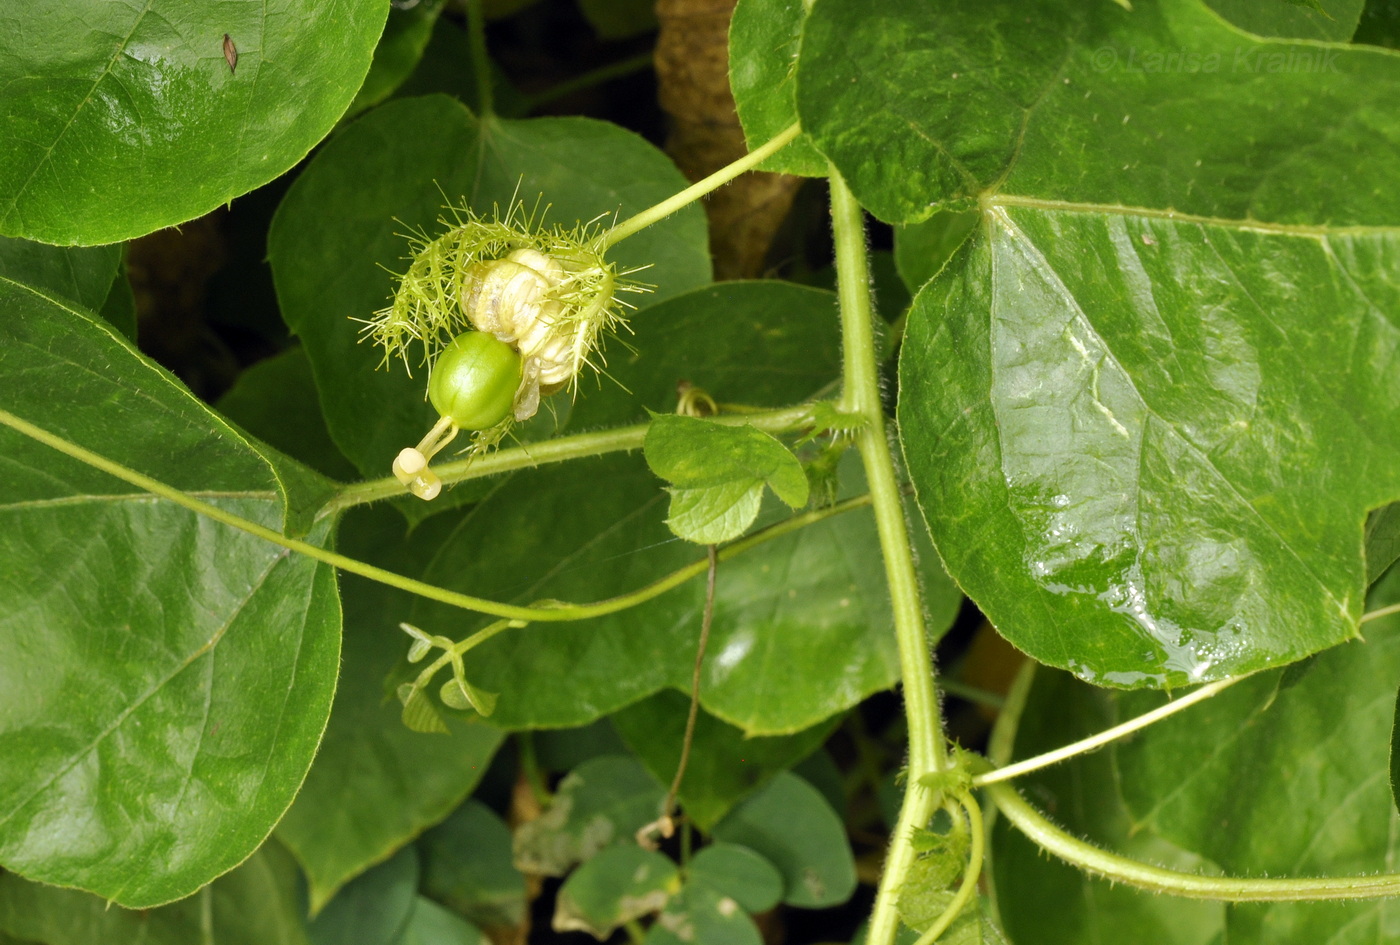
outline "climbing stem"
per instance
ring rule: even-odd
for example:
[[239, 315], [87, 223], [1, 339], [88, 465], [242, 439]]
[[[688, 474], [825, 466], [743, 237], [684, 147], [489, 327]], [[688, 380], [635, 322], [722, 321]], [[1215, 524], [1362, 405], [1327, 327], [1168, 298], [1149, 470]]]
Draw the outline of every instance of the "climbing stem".
[[916, 945], [933, 945], [964, 910], [975, 894], [983, 863], [985, 847], [985, 830], [979, 804], [971, 795], [963, 794], [956, 799], [967, 818], [970, 834], [970, 844], [969, 859], [960, 886], [948, 906], [938, 918], [917, 940]]
[[1302, 901], [1374, 899], [1400, 895], [1400, 874], [1295, 879], [1207, 876], [1176, 871], [1146, 864], [1103, 850], [1064, 831], [1031, 805], [1008, 784], [990, 784], [984, 790], [1001, 813], [1013, 824], [1044, 850], [1088, 872], [1151, 891], [1191, 898], [1236, 902], [1257, 901]]
[[671, 197], [610, 228], [599, 239], [596, 249], [600, 253], [626, 238], [678, 211], [758, 165], [794, 140], [800, 133], [799, 125], [794, 123], [767, 143]]
[[[641, 449], [648, 427], [646, 423], [557, 438], [433, 466], [433, 470], [445, 485], [533, 467], [615, 452]], [[406, 490], [396, 477], [390, 477], [345, 485], [321, 510], [320, 517], [339, 512], [354, 506], [406, 495]], [[739, 425], [748, 424], [765, 432], [776, 433], [790, 431], [810, 423], [814, 404], [805, 404], [736, 416], [721, 414], [711, 418], [714, 422]]]
[[[558, 622], [585, 619], [625, 610], [665, 592], [706, 571], [709, 561], [701, 560], [628, 594], [595, 602], [579, 604], [552, 602], [523, 606], [474, 597], [401, 575], [288, 536], [168, 485], [115, 462], [30, 423], [6, 411], [0, 410], [0, 422], [65, 454], [150, 493], [226, 525], [343, 570], [448, 605], [508, 619], [532, 622]], [[869, 497], [863, 496], [794, 516], [722, 548], [717, 558], [724, 561], [754, 546], [834, 515], [869, 503]], [[504, 632], [505, 625], [491, 632]]]
[[909, 762], [905, 794], [881, 878], [867, 940], [870, 945], [892, 945], [899, 923], [896, 907], [899, 888], [915, 858], [912, 841], [915, 830], [925, 827], [940, 797], [920, 784], [922, 777], [945, 768], [946, 754], [934, 686], [921, 599], [906, 526], [900, 489], [887, 437], [877, 374], [863, 212], [834, 166], [830, 178], [838, 294], [843, 341], [843, 388], [839, 404], [843, 411], [857, 416], [863, 421], [855, 436], [867, 478], [891, 597], [909, 738]]
[[1063, 747], [973, 777], [973, 785], [978, 787], [1011, 779], [1091, 751], [1155, 723], [1215, 695], [1245, 678], [1240, 676], [1211, 683], [1146, 713]]

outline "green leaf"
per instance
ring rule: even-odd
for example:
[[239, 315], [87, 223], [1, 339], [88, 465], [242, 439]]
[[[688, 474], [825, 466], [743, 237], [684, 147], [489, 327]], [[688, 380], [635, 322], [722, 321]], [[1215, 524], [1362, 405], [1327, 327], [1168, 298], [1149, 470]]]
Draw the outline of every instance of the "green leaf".
[[654, 417], [648, 429], [644, 450], [649, 468], [670, 484], [671, 504], [667, 523], [677, 536], [699, 544], [717, 544], [742, 536], [757, 517], [765, 483], [791, 508], [805, 506], [808, 496], [807, 477], [795, 456], [777, 438], [749, 426], [735, 427], [691, 417], [663, 414]]
[[92, 311], [99, 309], [108, 295], [118, 274], [122, 256], [121, 244], [87, 247], [62, 247], [20, 239], [0, 237], [0, 278], [27, 285], [50, 297], [57, 297]]
[[408, 923], [394, 945], [488, 945], [489, 940], [472, 924], [423, 896], [418, 896], [415, 901]]
[[393, 945], [405, 931], [416, 906], [419, 865], [415, 848], [411, 846], [402, 849], [388, 861], [361, 875], [346, 885], [308, 924], [308, 935], [311, 945]]
[[[395, 97], [411, 97], [442, 93], [454, 97], [469, 108], [475, 108], [480, 99], [476, 84], [476, 69], [473, 45], [466, 30], [448, 18], [439, 17], [416, 69], [395, 92]], [[522, 117], [530, 110], [530, 100], [514, 86], [494, 61], [489, 61], [488, 66], [492, 82], [493, 101], [497, 115], [504, 117]]]
[[[1222, 903], [1156, 895], [1099, 879], [1044, 853], [1001, 817], [992, 826], [988, 877], [994, 885], [1000, 920], [1011, 942], [1031, 942], [1037, 945], [1082, 945], [1086, 942], [1150, 942], [1154, 945], [1219, 945], [1228, 908]], [[1104, 848], [1165, 867], [1192, 872], [1219, 873], [1219, 866], [1174, 844], [1134, 821], [1122, 798], [1111, 748], [1030, 774], [1015, 786], [1064, 828]], [[1039, 668], [1015, 733], [1015, 758], [1031, 757], [1123, 722], [1107, 692], [1084, 684], [1067, 674]], [[1211, 703], [1181, 713], [1188, 719]]]
[[1366, 579], [1368, 586], [1375, 583], [1396, 560], [1400, 560], [1400, 503], [1394, 503], [1372, 511], [1367, 520], [1365, 529]]
[[979, 218], [976, 212], [940, 211], [921, 223], [903, 225], [895, 227], [895, 245], [894, 256], [900, 277], [911, 293], [915, 293], [941, 270], [957, 250], [975, 231]]
[[818, 792], [798, 776], [784, 772], [729, 813], [712, 831], [714, 838], [748, 847], [770, 861], [784, 877], [784, 903], [813, 909], [845, 903], [855, 889], [856, 878], [854, 862], [843, 823]]
[[[1367, 639], [1317, 655], [1306, 664], [1306, 672], [1276, 671], [1241, 683], [1197, 707], [1151, 727], [1115, 749], [1124, 798], [1137, 830], [1149, 830], [1214, 861], [1230, 876], [1334, 876], [1392, 871], [1400, 850], [1400, 815], [1394, 807], [1389, 781], [1396, 679], [1400, 674], [1400, 617], [1393, 615], [1367, 624]], [[1392, 937], [1393, 904], [1375, 903], [1282, 903], [1235, 906], [1227, 914], [1228, 941], [1272, 943], [1326, 941], [1331, 945], [1359, 945]], [[1391, 574], [1378, 585], [1370, 603], [1376, 609], [1400, 601], [1400, 577]], [[1124, 716], [1135, 715], [1163, 701], [1161, 695], [1135, 694], [1119, 698]]]
[[[447, 722], [450, 737], [417, 733], [402, 725], [397, 702], [385, 699], [385, 675], [404, 658], [405, 639], [395, 626], [410, 605], [410, 595], [348, 574], [341, 585], [345, 611], [344, 652], [338, 691], [320, 750], [297, 800], [277, 828], [278, 837], [291, 848], [307, 874], [311, 909], [318, 911], [343, 883], [391, 854], [452, 811], [477, 786], [502, 738], [502, 732], [481, 723]], [[389, 509], [359, 510], [347, 516], [340, 529], [339, 549], [346, 554], [393, 570], [418, 553], [401, 517]]]
[[124, 335], [128, 340], [135, 342], [137, 337], [138, 317], [134, 292], [124, 262], [118, 268], [106, 297], [97, 311], [100, 316]]
[[133, 911], [112, 905], [99, 896], [28, 882], [14, 874], [0, 875], [0, 929], [20, 939], [52, 945], [181, 945], [212, 941], [224, 945], [307, 945], [296, 866], [292, 858], [275, 843], [268, 843], [236, 869], [181, 901], [158, 908]]
[[446, 0], [416, 0], [411, 4], [391, 6], [368, 72], [341, 120], [355, 116], [389, 97], [416, 69], [427, 47]]
[[[746, 738], [743, 731], [702, 711], [698, 714], [686, 772], [678, 798], [688, 818], [703, 830], [708, 830], [745, 796], [816, 749], [834, 729], [836, 718], [793, 735]], [[669, 784], [679, 763], [690, 699], [676, 690], [665, 690], [613, 714], [610, 718], [625, 742], [658, 780]]]
[[727, 896], [705, 883], [687, 885], [671, 901], [650, 928], [644, 941], [646, 945], [762, 945], [763, 938], [753, 921], [734, 898]]
[[783, 876], [773, 864], [749, 848], [731, 843], [717, 842], [703, 848], [686, 867], [687, 883], [705, 885], [722, 895], [733, 899], [747, 912], [755, 914], [768, 911], [778, 905], [784, 890]]
[[[28, 5], [11, 10], [0, 46], [0, 113], [7, 114], [9, 131], [0, 162], [0, 232], [62, 244], [115, 242], [196, 217], [280, 175], [301, 159], [333, 126], [361, 84], [388, 11], [386, 3], [358, 2], [331, 9], [310, 8], [294, 0], [191, 5], [173, 0], [155, 0], [139, 6], [84, 0], [58, 6]], [[237, 56], [236, 70], [226, 59], [226, 35]]]
[[[1400, 398], [1387, 365], [1400, 298], [1391, 136], [1400, 134], [1379, 118], [1400, 88], [1400, 57], [1364, 48], [1250, 39], [1191, 0], [1144, 0], [1128, 12], [1113, 4], [960, 4], [933, 23], [919, 4], [888, 0], [852, 18], [838, 3], [816, 9], [805, 31], [798, 94], [804, 123], [869, 206], [888, 219], [913, 220], [979, 200], [982, 226], [913, 305], [901, 359], [901, 436], [921, 505], [950, 573], [1012, 642], [1036, 658], [1109, 685], [1156, 686], [1219, 678], [1299, 658], [1355, 636], [1365, 584], [1358, 531], [1368, 511], [1400, 497]], [[1129, 56], [1200, 57], [1200, 67], [1137, 71]], [[849, 53], [870, 44], [891, 67], [878, 80]], [[1260, 103], [1294, 102], [1285, 118]], [[1273, 71], [1276, 56], [1293, 56], [1291, 71]]]
[[673, 862], [661, 853], [635, 846], [611, 846], [588, 859], [571, 874], [560, 889], [551, 926], [556, 932], [585, 931], [602, 941], [622, 924], [661, 910], [680, 887], [679, 871]]
[[634, 759], [624, 756], [606, 756], [589, 760], [564, 778], [544, 814], [518, 828], [514, 842], [514, 863], [523, 873], [551, 876], [564, 875], [573, 864], [590, 859], [600, 850], [614, 844], [635, 844], [635, 832], [658, 817], [664, 793], [659, 783]]
[[1356, 30], [1366, 0], [1208, 0], [1208, 5], [1225, 20], [1244, 30], [1264, 37], [1282, 37], [1342, 42], [1348, 42]]
[[[148, 495], [6, 428], [0, 435], [6, 474], [0, 498], [0, 707], [0, 753], [11, 761], [0, 772], [0, 864], [32, 879], [87, 889], [124, 905], [153, 906], [185, 896], [250, 856], [288, 807], [311, 762], [328, 715], [339, 656], [340, 608], [332, 569]], [[22, 286], [0, 278], [0, 407], [66, 438], [268, 527], [278, 528], [309, 473], [244, 439], [104, 324]], [[323, 520], [307, 538], [325, 544], [331, 522]]]
[[331, 440], [320, 407], [309, 361], [303, 349], [297, 346], [256, 363], [240, 374], [233, 387], [220, 398], [216, 406], [221, 413], [265, 442], [332, 478], [347, 481], [357, 478], [357, 473]]
[[[798, 120], [795, 100], [797, 55], [807, 6], [802, 0], [742, 0], [735, 6], [730, 24], [729, 43], [730, 82], [736, 108], [751, 150], [763, 145]], [[761, 170], [821, 177], [828, 174], [828, 161], [804, 135], [758, 166]]]
[[438, 826], [428, 831], [418, 842], [423, 865], [422, 890], [485, 929], [519, 927], [525, 921], [526, 879], [513, 865], [511, 831], [502, 819], [482, 803], [470, 799]]
[[[439, 95], [390, 102], [346, 127], [316, 155], [285, 197], [269, 234], [269, 255], [284, 316], [309, 355], [332, 438], [365, 476], [386, 477], [399, 450], [416, 443], [438, 418], [425, 399], [426, 371], [410, 379], [400, 363], [380, 369], [382, 351], [360, 342], [359, 323], [385, 304], [409, 247], [403, 234], [421, 228], [436, 234], [444, 200], [464, 198], [480, 212], [509, 205], [515, 194], [532, 206], [538, 194], [550, 221], [567, 222], [635, 212], [685, 186], [684, 180], [665, 156], [638, 137], [617, 127], [577, 117], [526, 120], [478, 119], [458, 103]], [[710, 280], [710, 265], [703, 217], [698, 208], [689, 208], [621, 244], [614, 255], [623, 269], [649, 265], [645, 277], [661, 299]], [[440, 511], [475, 493], [457, 489], [418, 514]], [[545, 410], [537, 427], [547, 435], [555, 426]]]

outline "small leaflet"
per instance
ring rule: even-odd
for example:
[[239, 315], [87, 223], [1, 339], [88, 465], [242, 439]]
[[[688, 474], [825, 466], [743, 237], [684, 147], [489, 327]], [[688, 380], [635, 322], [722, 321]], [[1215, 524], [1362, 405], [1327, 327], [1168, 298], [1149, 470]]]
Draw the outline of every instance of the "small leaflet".
[[230, 69], [231, 74], [235, 74], [238, 57], [238, 52], [236, 47], [229, 34], [225, 33], [223, 37], [222, 47], [224, 56]]

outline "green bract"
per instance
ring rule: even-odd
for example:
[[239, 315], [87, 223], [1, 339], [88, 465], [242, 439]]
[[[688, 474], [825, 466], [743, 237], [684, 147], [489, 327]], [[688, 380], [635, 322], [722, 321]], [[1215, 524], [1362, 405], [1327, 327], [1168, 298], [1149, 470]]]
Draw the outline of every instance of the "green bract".
[[483, 430], [495, 426], [509, 415], [522, 375], [521, 357], [509, 346], [486, 332], [472, 331], [459, 334], [444, 349], [433, 366], [429, 382], [429, 398], [441, 415], [463, 429]]

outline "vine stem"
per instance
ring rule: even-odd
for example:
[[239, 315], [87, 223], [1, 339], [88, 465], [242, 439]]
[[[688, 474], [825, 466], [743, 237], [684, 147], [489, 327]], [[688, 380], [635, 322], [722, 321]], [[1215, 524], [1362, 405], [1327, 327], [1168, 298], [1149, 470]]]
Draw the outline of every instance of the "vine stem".
[[[529, 468], [609, 453], [635, 450], [642, 448], [648, 424], [639, 424], [602, 431], [571, 435], [434, 466], [433, 470], [446, 485]], [[345, 485], [323, 507], [318, 517], [337, 513], [354, 506], [406, 495], [407, 491], [396, 477], [390, 477]], [[813, 405], [808, 404], [735, 416], [723, 414], [709, 418], [715, 422], [733, 425], [751, 425], [765, 432], [787, 432], [811, 422]]]
[[599, 237], [596, 249], [601, 253], [626, 238], [676, 212], [758, 165], [796, 139], [801, 132], [800, 125], [794, 123], [765, 144], [675, 195], [610, 228]]
[[933, 945], [962, 912], [975, 894], [983, 863], [985, 848], [985, 830], [979, 804], [972, 796], [965, 794], [958, 797], [958, 801], [968, 820], [970, 836], [969, 860], [960, 885], [952, 900], [942, 914], [917, 940], [916, 945]]
[[1238, 676], [1208, 684], [1188, 694], [1132, 719], [1060, 748], [972, 777], [974, 788], [1004, 781], [1050, 766], [1078, 755], [1090, 752], [1109, 743], [1153, 724], [1209, 698], [1247, 677]]
[[1236, 902], [1346, 900], [1386, 898], [1400, 894], [1400, 873], [1363, 876], [1283, 879], [1219, 877], [1180, 872], [1146, 864], [1101, 849], [1064, 831], [1031, 805], [1008, 784], [992, 784], [985, 787], [988, 796], [1003, 815], [1042, 849], [1085, 871], [1147, 890], [1190, 898]]
[[[226, 525], [337, 568], [448, 605], [508, 619], [535, 622], [559, 622], [579, 620], [613, 613], [636, 605], [657, 596], [704, 572], [709, 563], [703, 559], [628, 594], [582, 605], [553, 602], [524, 606], [504, 603], [468, 595], [401, 575], [288, 536], [193, 496], [93, 452], [1, 409], [0, 422], [39, 442], [150, 493]], [[796, 530], [836, 514], [871, 503], [870, 496], [863, 496], [794, 516], [729, 545], [719, 552], [719, 560], [726, 560], [764, 542]]]
[[916, 856], [911, 842], [916, 830], [925, 826], [940, 798], [921, 784], [922, 777], [942, 770], [947, 764], [919, 589], [904, 514], [902, 498], [887, 437], [878, 380], [863, 211], [834, 166], [830, 168], [831, 205], [843, 350], [843, 388], [839, 407], [863, 421], [855, 436], [869, 486], [892, 604], [909, 738], [909, 761], [905, 793], [877, 893], [867, 940], [870, 945], [892, 945], [899, 927], [897, 901], [899, 889]]

